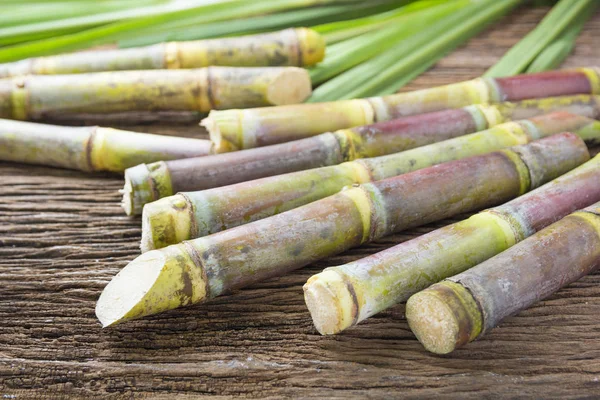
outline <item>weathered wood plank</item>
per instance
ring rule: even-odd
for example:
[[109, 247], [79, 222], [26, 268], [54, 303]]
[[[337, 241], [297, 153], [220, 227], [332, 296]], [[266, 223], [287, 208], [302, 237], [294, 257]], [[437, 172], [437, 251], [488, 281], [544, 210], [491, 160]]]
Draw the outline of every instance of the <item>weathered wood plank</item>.
[[[281, 278], [273, 279], [211, 302], [122, 325], [114, 329], [102, 330], [94, 315], [95, 302], [106, 282], [139, 252], [140, 220], [127, 218], [119, 208], [121, 177], [108, 174], [87, 174], [56, 169], [3, 163], [0, 169], [0, 396], [22, 398], [147, 397], [158, 398], [212, 396], [336, 398], [359, 397], [453, 398], [532, 397], [598, 398], [600, 383], [600, 274], [589, 276], [511, 319], [482, 339], [448, 356], [434, 356], [425, 352], [408, 329], [401, 304], [336, 337], [320, 337], [313, 328], [303, 302], [301, 286], [309, 276], [328, 266], [353, 260], [428, 231], [441, 224], [411, 230], [328, 259]], [[435, 68], [413, 82], [406, 90], [444, 84], [472, 78], [482, 73], [541, 18], [545, 9], [527, 10], [519, 10], [440, 62]], [[131, 126], [131, 119], [89, 121], [144, 131], [186, 135], [204, 135], [189, 116], [150, 116], [145, 123]], [[600, 14], [586, 28], [566, 66], [599, 65]]]

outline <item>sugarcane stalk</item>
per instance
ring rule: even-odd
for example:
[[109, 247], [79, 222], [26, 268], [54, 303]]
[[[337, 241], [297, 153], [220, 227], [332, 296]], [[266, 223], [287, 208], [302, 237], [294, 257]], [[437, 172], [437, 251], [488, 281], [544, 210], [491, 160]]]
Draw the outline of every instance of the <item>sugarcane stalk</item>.
[[400, 302], [405, 301], [413, 294], [437, 282], [466, 270], [498, 254], [541, 229], [572, 212], [600, 200], [600, 155], [585, 164], [550, 182], [505, 204], [481, 212], [463, 221], [444, 227], [362, 259], [339, 266], [328, 268], [310, 278], [304, 286], [305, 299], [317, 330], [322, 334], [336, 334]]
[[422, 90], [379, 97], [311, 104], [241, 110], [212, 111], [201, 123], [209, 132], [217, 152], [253, 148], [313, 136], [321, 133], [384, 121], [410, 115], [462, 107], [472, 104], [491, 103], [576, 94], [600, 94], [600, 75], [596, 68], [580, 68], [577, 69], [529, 74], [503, 78], [481, 78], [454, 84]]
[[97, 126], [77, 127], [68, 127], [0, 119], [0, 161], [8, 161], [52, 166], [87, 171], [107, 171], [120, 172], [141, 162], [202, 156], [210, 153], [211, 145], [208, 140], [167, 136], [133, 132]]
[[594, 142], [600, 135], [600, 122], [585, 117], [558, 112], [526, 120], [501, 124], [487, 130], [420, 147], [402, 152], [373, 158], [360, 159], [336, 165], [279, 175], [201, 191], [183, 192], [145, 205], [142, 214], [142, 251], [159, 248], [182, 241], [207, 235], [280, 213], [334, 194], [345, 186], [384, 179], [445, 162], [482, 154], [515, 145], [524, 144], [536, 139], [564, 131], [575, 131], [587, 140]]
[[267, 66], [312, 66], [324, 58], [325, 44], [318, 32], [305, 28], [292, 28], [276, 32], [238, 37], [206, 40], [161, 43], [156, 45], [126, 49], [91, 51], [27, 59], [12, 63], [0, 64], [0, 78], [31, 74], [68, 74], [107, 71], [126, 70], [175, 69], [187, 69], [214, 66], [244, 66], [248, 67]]
[[479, 156], [447, 163], [389, 179], [354, 187], [329, 197], [279, 215], [212, 235], [142, 254], [118, 273], [103, 291], [96, 306], [96, 314], [104, 327], [128, 320], [203, 301], [273, 276], [281, 275], [321, 259], [400, 230], [441, 219], [460, 213], [497, 204], [520, 195], [541, 183], [548, 181], [589, 159], [588, 151], [583, 141], [575, 135], [566, 133], [539, 140], [534, 143]]
[[104, 113], [134, 111], [195, 111], [206, 112], [212, 109], [236, 107], [252, 107], [295, 103], [303, 101], [311, 92], [311, 84], [306, 70], [294, 67], [264, 67], [258, 68], [208, 67], [188, 70], [122, 71], [50, 76], [32, 75], [0, 80], [0, 117], [23, 120], [81, 113]]
[[[128, 215], [141, 214], [143, 205], [180, 192], [203, 190], [291, 172], [341, 163], [359, 158], [374, 157], [410, 149], [482, 130], [510, 120], [527, 118], [557, 110], [562, 110], [594, 118], [600, 117], [600, 99], [596, 96], [581, 95], [529, 100], [513, 103], [507, 102], [489, 106], [477, 105], [405, 117], [355, 128], [347, 129], [289, 142], [235, 152], [190, 159], [159, 162], [149, 165], [143, 164], [126, 170], [122, 205]], [[154, 182], [170, 182], [158, 186]]]
[[600, 267], [600, 202], [591, 206], [567, 216], [504, 252], [464, 272], [450, 278], [412, 296], [407, 303], [406, 314], [410, 327], [427, 350], [440, 354], [446, 354], [480, 337], [495, 327], [505, 318], [521, 311]]

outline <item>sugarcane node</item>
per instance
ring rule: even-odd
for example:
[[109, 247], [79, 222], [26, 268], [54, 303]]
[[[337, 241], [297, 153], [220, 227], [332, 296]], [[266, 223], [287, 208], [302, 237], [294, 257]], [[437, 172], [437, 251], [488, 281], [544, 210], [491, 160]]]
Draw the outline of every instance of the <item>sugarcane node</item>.
[[146, 252], [158, 248], [166, 247], [171, 244], [177, 243], [195, 236], [194, 223], [194, 209], [192, 203], [186, 198], [184, 194], [177, 194], [177, 195], [166, 197], [145, 205], [142, 214], [142, 238], [140, 246], [142, 252]]

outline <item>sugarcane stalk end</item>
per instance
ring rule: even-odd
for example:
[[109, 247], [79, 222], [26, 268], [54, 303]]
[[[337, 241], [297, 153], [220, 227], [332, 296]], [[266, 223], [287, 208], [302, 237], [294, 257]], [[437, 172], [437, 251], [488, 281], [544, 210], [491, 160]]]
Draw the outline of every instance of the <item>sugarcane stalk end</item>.
[[307, 99], [312, 94], [312, 86], [309, 74], [305, 69], [292, 67], [288, 67], [283, 69], [269, 84], [266, 95], [267, 103], [274, 105], [287, 105], [300, 103]]
[[342, 277], [336, 271], [330, 270], [326, 270], [309, 279], [303, 288], [304, 292], [305, 301], [313, 320], [315, 327], [320, 334], [325, 335], [336, 334], [353, 325], [356, 316], [358, 311], [356, 306], [355, 297]]
[[301, 64], [304, 66], [312, 66], [320, 62], [324, 59], [326, 46], [324, 38], [319, 33], [314, 30], [306, 28], [296, 28], [295, 30], [300, 47], [300, 51], [302, 55]]
[[193, 261], [182, 246], [170, 246], [169, 248], [145, 253], [138, 257], [122, 269], [105, 288], [99, 298], [95, 309], [96, 315], [104, 327], [113, 326], [126, 321], [158, 313], [204, 300], [206, 296], [206, 283], [202, 275], [201, 268], [196, 267]]
[[124, 173], [125, 183], [121, 192], [123, 196], [121, 204], [126, 214], [130, 216], [141, 214], [145, 204], [173, 194], [170, 176], [168, 168], [165, 162], [160, 161], [149, 164], [141, 164], [131, 168], [126, 169]]
[[184, 195], [176, 194], [145, 205], [142, 214], [142, 237], [140, 246], [142, 253], [152, 250], [165, 247], [192, 238], [192, 232], [193, 208]]
[[468, 290], [458, 283], [448, 281], [444, 281], [410, 297], [406, 305], [406, 316], [409, 326], [417, 338], [429, 352], [440, 354], [447, 354], [459, 347], [475, 339], [481, 331], [482, 323], [482, 315], [474, 299]]

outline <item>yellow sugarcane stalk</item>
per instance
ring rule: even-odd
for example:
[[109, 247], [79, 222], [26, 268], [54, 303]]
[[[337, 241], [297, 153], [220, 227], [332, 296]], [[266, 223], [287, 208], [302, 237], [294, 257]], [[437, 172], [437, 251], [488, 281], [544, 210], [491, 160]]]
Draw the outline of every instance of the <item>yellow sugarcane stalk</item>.
[[562, 112], [557, 112], [525, 120], [504, 123], [483, 131], [384, 156], [354, 160], [337, 165], [289, 173], [207, 190], [180, 193], [145, 205], [142, 215], [142, 251], [159, 248], [185, 240], [207, 235], [274, 215], [303, 205], [336, 193], [345, 186], [384, 179], [445, 162], [473, 156], [528, 142], [564, 131], [574, 131], [587, 141], [595, 142], [600, 136], [600, 122], [589, 118]]
[[207, 140], [140, 133], [97, 126], [79, 127], [69, 127], [0, 119], [0, 160], [44, 165], [88, 171], [107, 171], [120, 172], [141, 162], [149, 162], [168, 159], [172, 160], [192, 157], [205, 156], [210, 153], [211, 145]]
[[12, 63], [0, 64], [0, 78], [32, 74], [41, 75], [69, 74], [121, 70], [181, 69], [198, 68], [212, 66], [243, 66], [248, 67], [271, 66], [311, 66], [323, 60], [325, 49], [325, 42], [317, 32], [306, 28], [291, 28], [275, 32], [237, 37], [190, 41], [162, 43], [148, 46], [125, 49], [90, 51], [27, 59]]
[[235, 107], [253, 107], [297, 103], [303, 101], [311, 92], [310, 79], [305, 69], [294, 67], [262, 67], [258, 68], [208, 67], [199, 69], [173, 70], [120, 71], [65, 75], [30, 75], [0, 80], [0, 117], [22, 120], [35, 119], [84, 113], [98, 114], [133, 111], [188, 111], [207, 112], [212, 109], [221, 109]]
[[580, 68], [576, 69], [529, 74], [503, 78], [481, 78], [449, 85], [381, 97], [279, 107], [238, 110], [213, 111], [202, 122], [209, 132], [217, 152], [222, 152], [263, 146], [307, 137], [326, 132], [384, 121], [410, 115], [466, 106], [471, 104], [494, 103], [527, 99], [578, 94], [600, 94], [600, 77], [598, 68]]
[[504, 252], [464, 272], [454, 276], [412, 296], [407, 302], [406, 314], [410, 327], [427, 350], [435, 353], [446, 354], [478, 338], [496, 326], [505, 318], [522, 310], [600, 267], [600, 202], [574, 213], [544, 229]]

